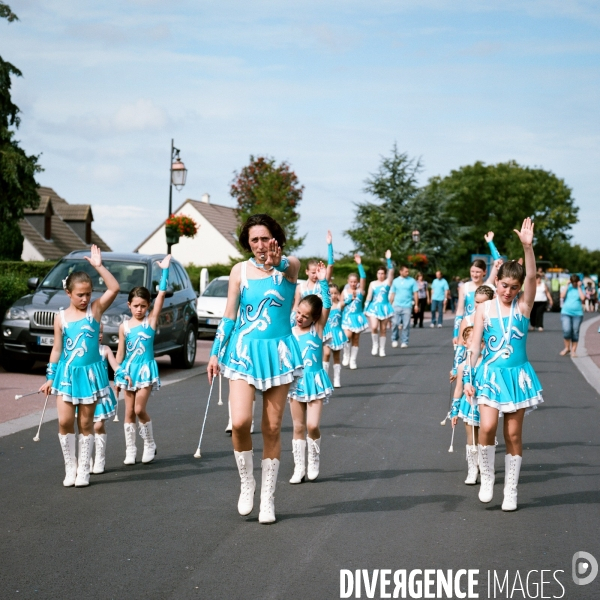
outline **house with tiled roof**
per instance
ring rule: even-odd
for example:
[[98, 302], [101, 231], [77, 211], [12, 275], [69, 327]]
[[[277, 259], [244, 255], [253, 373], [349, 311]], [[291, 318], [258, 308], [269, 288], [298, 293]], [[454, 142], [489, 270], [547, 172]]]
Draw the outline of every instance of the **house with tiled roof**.
[[39, 206], [35, 209], [26, 209], [24, 218], [19, 223], [22, 234], [24, 238], [23, 250], [21, 258], [26, 261], [35, 261], [56, 260], [73, 251], [89, 248], [93, 244], [97, 244], [103, 252], [112, 250], [91, 227], [93, 216], [91, 206], [86, 204], [76, 205], [70, 204], [49, 187], [41, 187], [37, 189], [40, 197]]
[[[172, 256], [186, 266], [192, 264], [206, 266], [217, 264], [226, 264], [233, 258], [238, 259], [242, 256], [237, 247], [237, 231], [239, 223], [236, 209], [211, 203], [209, 194], [204, 194], [201, 201], [188, 199], [172, 214], [189, 216], [198, 224], [198, 232], [194, 238], [181, 237], [178, 243], [172, 246]], [[146, 254], [166, 253], [167, 249], [165, 226], [163, 222], [133, 251]]]

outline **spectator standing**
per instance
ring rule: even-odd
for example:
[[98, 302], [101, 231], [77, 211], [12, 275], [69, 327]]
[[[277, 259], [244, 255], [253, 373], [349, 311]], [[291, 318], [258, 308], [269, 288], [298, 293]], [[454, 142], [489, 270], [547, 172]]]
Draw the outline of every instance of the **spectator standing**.
[[418, 286], [416, 280], [409, 276], [409, 270], [407, 266], [402, 265], [399, 271], [399, 276], [395, 278], [392, 284], [389, 297], [394, 309], [394, 314], [392, 326], [392, 348], [398, 347], [399, 330], [399, 326], [402, 325], [401, 341], [401, 348], [407, 348], [409, 339], [410, 322], [413, 304], [418, 311]]
[[588, 281], [585, 292], [586, 300], [585, 305], [586, 303], [586, 311], [591, 312], [595, 312], [596, 310], [597, 295], [595, 283], [592, 281]]
[[551, 307], [553, 303], [551, 295], [545, 280], [543, 272], [538, 271], [536, 274], [536, 293], [534, 303], [532, 308], [530, 324], [533, 330], [543, 331], [543, 326], [544, 314], [549, 306]]
[[563, 300], [563, 305], [561, 311], [561, 319], [565, 348], [559, 353], [562, 357], [570, 352], [572, 357], [577, 357], [576, 353], [579, 337], [579, 331], [583, 316], [583, 304], [585, 297], [582, 287], [582, 283], [578, 275], [574, 274], [570, 276], [570, 282], [567, 288], [560, 293]]
[[460, 277], [456, 276], [452, 278], [452, 279], [449, 285], [449, 289], [450, 303], [452, 313], [455, 313], [457, 307], [459, 295], [459, 287]]
[[[441, 271], [437, 270], [431, 286], [431, 312], [432, 318], [430, 327], [434, 328], [437, 322], [437, 327], [440, 328], [443, 326], [443, 312], [445, 311], [447, 299], [450, 294], [450, 287], [447, 281], [443, 276]], [[456, 286], [457, 296], [458, 298], [458, 286]]]
[[413, 326], [423, 328], [423, 324], [424, 314], [430, 302], [430, 296], [427, 282], [424, 279], [423, 274], [419, 272], [416, 279], [418, 289], [417, 294], [418, 300], [418, 304], [415, 305], [415, 309], [413, 313]]

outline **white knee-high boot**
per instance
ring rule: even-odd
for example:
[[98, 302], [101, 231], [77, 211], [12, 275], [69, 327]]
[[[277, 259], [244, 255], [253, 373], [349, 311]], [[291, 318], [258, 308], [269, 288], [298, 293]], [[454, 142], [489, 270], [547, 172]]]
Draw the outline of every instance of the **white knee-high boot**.
[[379, 356], [381, 357], [385, 357], [386, 355], [385, 350], [386, 340], [386, 336], [384, 335], [385, 336], [380, 336], [379, 341]]
[[301, 483], [304, 479], [306, 474], [306, 450], [307, 444], [306, 440], [300, 439], [292, 439], [294, 466], [294, 472], [290, 481], [290, 483], [295, 484]]
[[142, 459], [142, 463], [149, 463], [153, 461], [157, 452], [157, 448], [153, 436], [153, 429], [152, 422], [148, 421], [146, 424], [139, 423], [139, 433], [144, 441], [144, 449]]
[[309, 480], [314, 480], [318, 477], [319, 473], [320, 463], [320, 446], [321, 438], [314, 440], [309, 437], [307, 438], [308, 446], [308, 464], [307, 475]]
[[265, 524], [272, 523], [276, 521], [274, 502], [275, 492], [280, 461], [277, 459], [262, 459], [262, 478], [261, 497], [259, 517], [259, 522]]
[[490, 502], [493, 497], [493, 488], [495, 480], [495, 469], [494, 465], [495, 455], [495, 445], [486, 446], [478, 445], [479, 453], [479, 467], [481, 479], [481, 484], [479, 494], [479, 498], [481, 502], [486, 503]]
[[348, 342], [343, 346], [342, 353], [342, 364], [343, 366], [347, 366], [349, 365], [350, 357], [350, 342]]
[[357, 362], [356, 362], [358, 351], [358, 346], [352, 346], [351, 348], [351, 352], [350, 363], [349, 365], [350, 369], [357, 369]]
[[333, 373], [334, 379], [333, 383], [335, 389], [341, 387], [341, 369], [342, 365], [340, 364], [334, 364], [333, 367]]
[[78, 452], [79, 458], [77, 468], [77, 472], [75, 484], [76, 487], [84, 487], [89, 485], [90, 469], [90, 458], [92, 454], [94, 445], [94, 435], [92, 434], [85, 436], [83, 434], [79, 434], [78, 442]]
[[468, 473], [464, 484], [471, 485], [476, 485], [479, 471], [478, 464], [478, 447], [467, 443], [466, 448], [466, 458], [468, 466]]
[[378, 352], [379, 342], [379, 337], [377, 333], [373, 333], [371, 334], [372, 340], [372, 348], [371, 355], [376, 356]]
[[92, 473], [96, 474], [100, 474], [104, 472], [105, 468], [105, 456], [106, 450], [107, 434], [95, 434], [95, 449], [96, 449], [94, 462], [93, 466]]
[[74, 486], [76, 481], [77, 471], [76, 442], [76, 437], [74, 433], [64, 435], [58, 434], [61, 447], [63, 454], [65, 465], [65, 478], [62, 484], [66, 487]]
[[505, 457], [505, 475], [504, 498], [502, 506], [502, 511], [513, 511], [517, 510], [517, 489], [522, 461], [522, 456], [506, 454]]
[[236, 461], [241, 482], [240, 494], [238, 502], [238, 513], [243, 516], [250, 514], [253, 508], [254, 495], [255, 491], [256, 483], [253, 473], [253, 450], [240, 452], [234, 451]]
[[323, 361], [323, 368], [328, 375], [329, 372], [329, 365], [330, 365], [329, 361]]
[[124, 429], [126, 444], [126, 456], [123, 464], [130, 465], [135, 464], [136, 460], [137, 451], [136, 442], [136, 430], [135, 423], [129, 423], [125, 422], [124, 425]]

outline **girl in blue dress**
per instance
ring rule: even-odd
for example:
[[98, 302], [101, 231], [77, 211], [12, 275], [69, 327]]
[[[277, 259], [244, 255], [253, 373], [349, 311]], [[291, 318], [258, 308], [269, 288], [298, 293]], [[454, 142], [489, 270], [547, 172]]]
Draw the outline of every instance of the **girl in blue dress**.
[[[91, 302], [93, 280], [88, 273], [81, 271], [73, 272], [64, 280], [63, 285], [70, 300], [70, 305], [66, 310], [60, 309], [60, 316], [54, 320], [54, 342], [46, 372], [47, 381], [40, 389], [44, 394], [56, 394], [59, 428], [59, 438], [64, 458], [66, 475], [62, 485], [81, 487], [89, 485], [90, 463], [94, 445], [93, 424], [96, 402], [105, 400], [111, 394], [108, 376], [99, 352], [99, 340], [100, 322], [103, 314], [116, 298], [120, 288], [116, 279], [102, 264], [101, 251], [96, 245], [92, 245], [90, 257], [84, 257], [96, 271], [107, 288], [101, 297]], [[76, 416], [79, 432], [79, 457], [76, 456], [74, 427]]]
[[331, 301], [331, 307], [323, 336], [324, 345], [323, 352], [323, 368], [328, 372], [330, 357], [333, 354], [333, 373], [334, 379], [333, 384], [335, 388], [341, 387], [341, 365], [340, 356], [341, 350], [348, 344], [348, 339], [341, 325], [343, 305], [340, 300], [340, 290], [336, 284], [330, 283], [329, 290]]
[[379, 267], [377, 271], [377, 280], [370, 283], [367, 296], [365, 314], [368, 317], [371, 328], [372, 342], [372, 355], [376, 356], [379, 352], [379, 356], [385, 357], [386, 329], [390, 319], [394, 314], [394, 310], [388, 298], [391, 286], [394, 276], [394, 268], [391, 259], [391, 251], [387, 249], [385, 256], [387, 263], [387, 273], [385, 267]]
[[141, 463], [149, 463], [154, 460], [157, 450], [153, 435], [153, 424], [146, 409], [151, 391], [160, 389], [160, 381], [157, 364], [154, 358], [154, 340], [158, 321], [165, 299], [171, 255], [167, 255], [158, 265], [162, 272], [157, 296], [154, 302], [152, 312], [148, 315], [151, 302], [151, 293], [146, 287], [136, 287], [131, 290], [128, 297], [128, 305], [133, 318], [124, 321], [119, 327], [119, 343], [117, 353], [117, 361], [120, 365], [115, 374], [115, 385], [124, 389], [125, 405], [125, 415], [124, 428], [126, 444], [126, 456], [123, 464], [130, 465], [135, 464], [137, 454], [136, 441], [136, 417], [139, 422], [139, 434], [145, 443]]
[[495, 445], [494, 441], [500, 413], [504, 416], [504, 435], [506, 446], [504, 499], [501, 510], [512, 511], [517, 509], [517, 488], [522, 458], [522, 429], [525, 412], [533, 410], [543, 401], [541, 384], [527, 357], [526, 344], [529, 326], [529, 319], [536, 292], [536, 267], [533, 249], [533, 224], [528, 217], [517, 234], [523, 246], [525, 257], [525, 268], [516, 261], [505, 262], [500, 268], [496, 280], [496, 298], [477, 306], [474, 333], [471, 346], [474, 362], [479, 357], [481, 339], [485, 341], [483, 359], [474, 379], [475, 385], [465, 385], [465, 393], [471, 397], [475, 396], [480, 410], [479, 465], [481, 477], [480, 501], [487, 503], [493, 499]]
[[[289, 483], [302, 483], [306, 475], [310, 481], [316, 479], [319, 473], [321, 436], [319, 427], [323, 405], [327, 403], [332, 393], [333, 389], [327, 373], [323, 367], [323, 332], [328, 319], [331, 302], [326, 276], [325, 264], [319, 263], [317, 271], [322, 296], [308, 295], [297, 305], [296, 324], [292, 331], [298, 341], [303, 360], [304, 369], [302, 377], [297, 380], [295, 387], [289, 394], [291, 412], [293, 423], [293, 441], [294, 473]], [[308, 470], [306, 466], [306, 452], [308, 444]]]
[[262, 391], [263, 402], [262, 419], [263, 451], [261, 496], [259, 522], [272, 524], [275, 520], [274, 498], [281, 451], [281, 423], [291, 382], [302, 374], [303, 362], [298, 342], [292, 333], [290, 320], [300, 263], [296, 257], [283, 257], [282, 252], [286, 239], [283, 229], [273, 218], [265, 214], [256, 214], [249, 217], [242, 227], [239, 238], [240, 245], [253, 256], [249, 260], [237, 264], [231, 269], [226, 309], [217, 331], [207, 370], [210, 383], [221, 371], [230, 381], [230, 399], [234, 453], [241, 481], [238, 510], [241, 515], [247, 515], [253, 510], [256, 483], [253, 474], [253, 456], [251, 435], [252, 407], [256, 390]]
[[366, 274], [362, 265], [361, 257], [356, 253], [354, 259], [358, 266], [358, 274], [352, 273], [348, 276], [348, 280], [342, 295], [342, 301], [344, 305], [342, 320], [342, 326], [349, 341], [345, 348], [342, 363], [345, 366], [350, 366], [350, 369], [357, 369], [357, 364], [356, 360], [359, 346], [360, 333], [368, 329], [368, 323], [363, 311], [363, 305], [365, 297], [366, 279]]

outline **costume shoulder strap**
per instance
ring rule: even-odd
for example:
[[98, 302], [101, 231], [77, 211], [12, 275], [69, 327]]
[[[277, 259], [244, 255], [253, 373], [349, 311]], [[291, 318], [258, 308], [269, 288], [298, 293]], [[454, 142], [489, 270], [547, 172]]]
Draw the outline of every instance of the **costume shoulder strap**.
[[92, 302], [90, 302], [87, 307], [86, 313], [86, 317], [90, 323], [93, 319], [93, 315], [91, 305], [92, 307]]
[[65, 310], [61, 307], [59, 310], [60, 319], [61, 325], [61, 327], [63, 330], [67, 328], [67, 322], [65, 318], [64, 311]]
[[244, 261], [241, 265], [240, 289], [241, 292], [243, 289], [248, 287], [247, 271], [247, 267], [248, 261]]
[[124, 331], [125, 335], [128, 335], [130, 332], [129, 319], [125, 319], [123, 323], [124, 327]]

